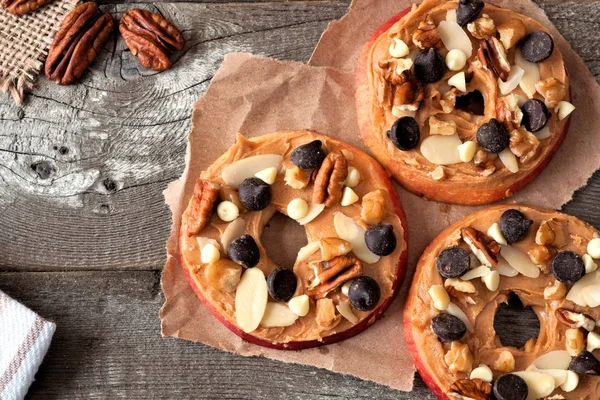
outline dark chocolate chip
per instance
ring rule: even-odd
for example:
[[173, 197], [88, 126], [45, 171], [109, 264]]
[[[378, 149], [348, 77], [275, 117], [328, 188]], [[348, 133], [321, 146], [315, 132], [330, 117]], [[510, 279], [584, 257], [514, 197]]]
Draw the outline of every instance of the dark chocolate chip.
[[480, 13], [483, 9], [485, 5], [482, 0], [460, 0], [457, 11], [457, 22], [462, 28], [469, 22], [476, 18]]
[[452, 246], [454, 247], [449, 247], [440, 252], [436, 260], [436, 264], [438, 271], [443, 278], [456, 278], [461, 276], [467, 272], [470, 267], [470, 257], [468, 252], [459, 246]]
[[538, 99], [530, 99], [525, 102], [521, 108], [523, 114], [522, 125], [530, 132], [537, 132], [543, 129], [549, 121], [551, 114], [546, 105]]
[[477, 132], [477, 141], [482, 148], [487, 151], [494, 154], [499, 153], [505, 149], [509, 144], [510, 136], [505, 127], [496, 119], [492, 119], [488, 122], [480, 126]]
[[270, 272], [267, 278], [267, 285], [269, 293], [273, 299], [277, 301], [286, 302], [292, 298], [296, 290], [297, 284], [297, 280], [293, 270], [279, 267]]
[[446, 65], [444, 59], [435, 48], [430, 48], [426, 50], [423, 50], [416, 58], [414, 62], [414, 73], [418, 79], [425, 83], [433, 83], [442, 79], [445, 73]]
[[320, 167], [326, 156], [325, 152], [322, 149], [322, 143], [320, 140], [316, 140], [309, 143], [299, 146], [291, 152], [291, 162], [296, 166], [302, 169], [315, 169]]
[[374, 309], [378, 303], [380, 298], [380, 288], [377, 282], [373, 278], [366, 276], [362, 276], [353, 280], [349, 287], [348, 296], [351, 304], [356, 310], [363, 311], [368, 311]]
[[569, 369], [580, 374], [589, 375], [600, 375], [600, 362], [591, 352], [587, 351], [583, 351], [578, 355], [572, 359], [569, 365]]
[[520, 44], [521, 52], [524, 58], [529, 61], [534, 63], [538, 63], [545, 60], [551, 56], [554, 49], [554, 43], [552, 38], [548, 33], [541, 31], [534, 31], [524, 38]]
[[513, 374], [505, 374], [498, 378], [493, 385], [493, 392], [496, 400], [526, 400], [528, 396], [528, 387], [523, 378]]
[[420, 129], [416, 120], [413, 117], [407, 116], [406, 117], [402, 117], [395, 121], [391, 128], [387, 133], [387, 137], [391, 140], [395, 147], [403, 151], [407, 151], [416, 148], [420, 141]]
[[244, 235], [233, 240], [228, 247], [228, 254], [232, 260], [246, 268], [250, 268], [256, 266], [260, 259], [260, 254], [259, 249], [253, 237], [249, 235]]
[[465, 323], [458, 318], [450, 314], [442, 313], [434, 317], [431, 322], [431, 327], [433, 331], [438, 337], [441, 342], [451, 342], [459, 340], [466, 334], [467, 329]]
[[242, 204], [245, 208], [251, 211], [259, 211], [265, 209], [269, 204], [271, 200], [271, 189], [269, 185], [260, 179], [254, 177], [252, 178], [248, 178], [243, 181], [239, 187], [239, 197]]
[[533, 221], [527, 219], [523, 213], [515, 209], [510, 209], [505, 211], [500, 218], [500, 230], [509, 245], [510, 244], [518, 242], [525, 238], [528, 233], [530, 227], [533, 223]]
[[392, 225], [379, 224], [371, 227], [365, 232], [365, 242], [370, 251], [379, 256], [387, 256], [393, 253], [397, 244], [397, 240]]
[[552, 262], [551, 267], [552, 271], [558, 281], [563, 282], [563, 283], [572, 284], [581, 279], [585, 274], [585, 265], [581, 257], [577, 254], [571, 251], [562, 251], [557, 253]]

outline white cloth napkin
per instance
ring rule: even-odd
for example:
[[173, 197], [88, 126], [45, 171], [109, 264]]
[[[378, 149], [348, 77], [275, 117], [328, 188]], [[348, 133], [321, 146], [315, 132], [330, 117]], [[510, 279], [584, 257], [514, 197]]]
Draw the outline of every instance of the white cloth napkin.
[[47, 351], [56, 328], [55, 324], [45, 320], [20, 303], [0, 291], [0, 400], [19, 400], [24, 398]]

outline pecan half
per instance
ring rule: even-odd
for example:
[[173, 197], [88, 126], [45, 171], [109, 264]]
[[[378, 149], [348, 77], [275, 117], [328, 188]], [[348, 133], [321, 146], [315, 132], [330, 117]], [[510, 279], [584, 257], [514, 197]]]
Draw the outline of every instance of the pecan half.
[[318, 171], [315, 178], [312, 198], [312, 202], [316, 204], [325, 204], [328, 208], [338, 203], [341, 198], [344, 185], [348, 172], [347, 160], [340, 152], [331, 152], [326, 157]]
[[596, 321], [590, 316], [586, 314], [574, 312], [563, 308], [558, 308], [555, 312], [556, 318], [564, 325], [570, 328], [582, 328], [590, 332], [594, 330], [596, 325]]
[[100, 50], [111, 34], [114, 27], [114, 20], [110, 14], [100, 12], [96, 3], [88, 2], [78, 6], [65, 17], [58, 31], [50, 48], [45, 65], [45, 73], [48, 78], [62, 85], [68, 85], [73, 83], [82, 76], [85, 71], [97, 56]]
[[162, 15], [145, 10], [138, 9], [134, 9], [125, 13], [122, 18], [119, 25], [119, 29], [128, 47], [133, 55], [137, 56], [140, 62], [145, 67], [157, 71], [163, 71], [171, 68], [172, 63], [168, 56], [173, 52], [182, 50], [184, 46], [184, 41], [182, 33], [172, 24], [165, 19]]
[[491, 268], [496, 268], [498, 264], [498, 255], [500, 251], [500, 245], [483, 233], [471, 227], [468, 227], [461, 230], [463, 240], [467, 243], [479, 261], [483, 264]]
[[425, 49], [435, 47], [441, 40], [439, 32], [433, 20], [428, 13], [423, 21], [420, 22], [417, 30], [413, 32], [412, 39], [414, 44], [421, 49]]
[[491, 398], [492, 388], [491, 383], [484, 381], [480, 379], [460, 379], [453, 383], [450, 389], [451, 392], [476, 400], [487, 400]]
[[34, 11], [49, 3], [53, 2], [55, 0], [2, 0], [0, 3], [1, 6], [7, 9], [8, 12], [14, 15], [23, 15]]
[[511, 68], [506, 52], [501, 42], [497, 38], [492, 36], [491, 38], [481, 42], [481, 45], [478, 52], [478, 57], [484, 68], [492, 70], [503, 82], [507, 81]]
[[189, 210], [187, 218], [187, 234], [190, 236], [197, 234], [208, 224], [212, 215], [215, 203], [219, 197], [219, 185], [203, 179], [198, 179], [195, 185], [193, 194], [188, 207]]
[[339, 256], [329, 261], [319, 261], [310, 263], [310, 265], [315, 271], [317, 286], [307, 289], [308, 296], [318, 299], [324, 298], [329, 293], [344, 283], [361, 275], [363, 270], [362, 264], [355, 258], [351, 256], [346, 255]]

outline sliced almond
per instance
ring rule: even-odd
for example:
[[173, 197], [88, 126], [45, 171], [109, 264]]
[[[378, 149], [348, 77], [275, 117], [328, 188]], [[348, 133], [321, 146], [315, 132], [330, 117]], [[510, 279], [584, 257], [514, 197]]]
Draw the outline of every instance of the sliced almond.
[[518, 161], [516, 157], [511, 151], [508, 147], [498, 154], [498, 155], [500, 159], [507, 169], [512, 173], [517, 173], [519, 170], [519, 166]]
[[536, 400], [550, 395], [555, 390], [555, 379], [550, 375], [536, 371], [520, 371], [512, 373], [522, 378], [526, 383], [528, 387], [528, 395], [527, 400]]
[[539, 141], [544, 140], [551, 137], [552, 136], [552, 132], [550, 130], [550, 124], [547, 124], [543, 129], [539, 131], [534, 133], [534, 134]]
[[368, 264], [376, 263], [381, 258], [370, 251], [367, 246], [364, 238], [366, 230], [360, 226], [351, 218], [340, 212], [337, 212], [334, 216], [334, 225], [337, 235], [351, 244], [353, 254], [362, 261]]
[[573, 285], [567, 295], [566, 299], [580, 306], [584, 307], [588, 306], [587, 302], [584, 297], [582, 291], [585, 287], [593, 285], [600, 284], [600, 270], [587, 274]]
[[428, 292], [433, 301], [433, 305], [437, 310], [444, 311], [447, 309], [450, 302], [450, 298], [444, 287], [441, 285], [433, 285]]
[[462, 142], [456, 133], [455, 135], [433, 135], [426, 138], [421, 142], [420, 150], [424, 157], [430, 162], [437, 165], [447, 165], [456, 164], [461, 162], [460, 155], [458, 149]]
[[349, 305], [344, 302], [342, 302], [336, 306], [336, 308], [341, 315], [353, 324], [355, 324], [358, 322], [358, 318], [352, 311]]
[[559, 387], [559, 386], [564, 384], [567, 378], [567, 370], [559, 369], [551, 369], [539, 370], [534, 367], [535, 366], [531, 366], [527, 368], [527, 371], [535, 371], [543, 373], [552, 376], [554, 379], [555, 388]]
[[304, 261], [308, 259], [309, 258], [320, 249], [320, 242], [318, 241], [314, 241], [309, 243], [305, 246], [300, 249], [297, 256], [296, 263]]
[[457, 22], [449, 21], [441, 21], [437, 28], [442, 41], [447, 50], [460, 49], [470, 58], [473, 52], [472, 43], [469, 37], [465, 31]]
[[518, 275], [519, 272], [511, 266], [510, 265], [502, 256], [498, 256], [498, 264], [497, 269], [498, 273], [502, 276], [510, 277], [514, 277]]
[[236, 188], [246, 179], [255, 176], [255, 174], [268, 168], [280, 168], [283, 158], [281, 155], [271, 154], [267, 154], [263, 155], [260, 155], [248, 157], [235, 162], [229, 165], [222, 170], [221, 176], [224, 182], [229, 186]]
[[308, 212], [304, 218], [297, 220], [297, 222], [301, 225], [305, 225], [312, 221], [319, 216], [324, 209], [325, 208], [325, 204], [314, 204], [310, 203]]
[[583, 288], [582, 293], [584, 300], [589, 307], [596, 307], [600, 306], [600, 284], [591, 285]]
[[300, 317], [304, 317], [308, 314], [310, 307], [310, 303], [309, 296], [305, 294], [297, 296], [289, 300], [288, 305], [289, 309], [295, 314]]
[[226, 254], [227, 254], [229, 244], [235, 239], [239, 237], [244, 235], [246, 228], [246, 224], [245, 220], [241, 218], [238, 218], [233, 221], [227, 225], [226, 229], [223, 232], [221, 236], [221, 243]]
[[489, 267], [485, 266], [481, 266], [477, 267], [470, 270], [459, 278], [462, 280], [467, 281], [477, 278], [480, 278], [485, 276], [491, 273], [491, 269]]
[[494, 291], [498, 290], [499, 285], [500, 281], [500, 275], [498, 271], [494, 270], [489, 273], [481, 278], [482, 281], [490, 291], [494, 292]]
[[446, 311], [447, 313], [452, 315], [456, 317], [462, 321], [465, 325], [467, 329], [470, 333], [474, 331], [474, 327], [473, 325], [464, 312], [458, 306], [453, 303], [450, 303], [447, 308]]
[[509, 94], [518, 87], [524, 77], [525, 71], [524, 69], [517, 65], [512, 65], [511, 69], [506, 82], [504, 82], [498, 77], [498, 84], [500, 91], [502, 95], [507, 95]]
[[285, 327], [293, 325], [297, 319], [298, 315], [291, 311], [289, 307], [284, 304], [275, 302], [268, 302], [262, 319], [260, 325], [264, 327]]
[[522, 68], [524, 70], [524, 74], [520, 82], [520, 87], [526, 94], [530, 99], [537, 93], [535, 86], [540, 80], [540, 72], [538, 64], [527, 61], [522, 55], [520, 50], [518, 48], [515, 53], [515, 64]]
[[535, 278], [539, 277], [540, 273], [540, 269], [532, 262], [527, 254], [519, 250], [514, 247], [508, 246], [501, 246], [501, 254], [508, 263], [513, 268], [523, 275], [530, 278]]
[[596, 271], [598, 269], [598, 265], [594, 262], [593, 258], [588, 254], [584, 254], [582, 257], [584, 263], [586, 274], [589, 273]]
[[547, 353], [537, 358], [532, 364], [536, 368], [541, 370], [546, 369], [568, 369], [571, 358], [567, 351], [561, 350], [556, 350]]
[[267, 307], [268, 293], [267, 285], [265, 277], [262, 271], [258, 268], [252, 268], [245, 271], [237, 287], [235, 301], [235, 312], [237, 324], [244, 332], [249, 333], [257, 329], [265, 313]]

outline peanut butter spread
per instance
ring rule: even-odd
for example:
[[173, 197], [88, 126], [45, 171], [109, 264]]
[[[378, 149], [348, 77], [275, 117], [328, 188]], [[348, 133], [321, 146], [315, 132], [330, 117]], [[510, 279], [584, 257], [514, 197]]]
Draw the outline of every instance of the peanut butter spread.
[[[492, 369], [494, 381], [506, 373], [518, 373], [531, 367], [538, 358], [552, 351], [569, 351], [572, 357], [580, 353], [591, 340], [591, 335], [599, 334], [600, 307], [587, 306], [581, 295], [585, 288], [600, 283], [600, 273], [595, 267], [600, 261], [587, 255], [589, 242], [600, 236], [597, 230], [578, 219], [561, 213], [512, 204], [497, 206], [475, 213], [451, 226], [437, 237], [426, 250], [419, 261], [405, 309], [405, 331], [419, 371], [429, 385], [439, 388], [442, 393], [452, 398], [464, 396], [484, 399], [491, 398], [470, 396], [457, 390], [456, 382], [469, 386], [471, 372], [482, 364]], [[503, 346], [494, 328], [494, 319], [500, 304], [506, 302], [511, 292], [519, 296], [525, 306], [531, 306], [541, 322], [539, 336], [531, 339], [521, 348]], [[482, 263], [473, 254], [464, 236], [479, 232], [477, 248], [489, 250], [490, 259], [496, 257], [498, 264], [490, 270], [500, 272], [499, 281], [491, 289], [482, 276], [466, 280], [466, 274], [457, 279], [444, 279], [440, 274], [437, 263], [441, 252], [456, 245], [468, 251], [472, 260], [469, 274]], [[433, 289], [437, 284], [446, 289], [453, 304], [464, 313], [469, 328], [460, 340], [443, 342], [432, 328], [432, 319], [442, 313], [458, 314], [450, 307], [443, 311], [435, 308]], [[519, 210], [531, 223], [523, 239], [508, 245], [500, 244], [494, 240], [504, 241], [494, 226], [508, 209]], [[571, 251], [586, 260], [586, 272], [576, 283], [562, 284], [555, 275], [553, 260], [559, 253]], [[600, 376], [579, 374], [579, 384], [566, 391], [556, 386], [551, 395], [561, 395], [568, 399], [597, 399], [600, 392]], [[551, 363], [545, 369], [566, 369], [565, 365]], [[581, 335], [578, 344], [569, 339], [572, 334]], [[600, 350], [591, 348], [595, 358], [600, 357]], [[540, 257], [541, 250], [547, 250], [548, 257]], [[573, 322], [583, 315], [588, 319]], [[513, 265], [519, 272], [509, 271]]]
[[[240, 134], [234, 145], [201, 175], [199, 181], [220, 193], [214, 196], [195, 194], [183, 215], [180, 240], [182, 258], [192, 284], [204, 303], [230, 329], [255, 343], [283, 348], [301, 348], [342, 339], [351, 336], [373, 323], [389, 304], [399, 285], [405, 268], [406, 250], [404, 216], [397, 197], [385, 172], [376, 162], [360, 150], [323, 135], [308, 131], [283, 131], [247, 140]], [[245, 274], [252, 270], [261, 270], [265, 279], [278, 267], [293, 268], [297, 284], [291, 300], [276, 301], [270, 292], [267, 310], [262, 305], [260, 323], [255, 330], [239, 323], [246, 318], [236, 306], [265, 301], [250, 297], [241, 302], [239, 298]], [[261, 241], [261, 235], [267, 223], [277, 211], [301, 222], [314, 217], [304, 225], [308, 245], [300, 251], [295, 265], [279, 266], [272, 262]], [[232, 175], [238, 181], [253, 177], [258, 170], [268, 171], [270, 167], [276, 169], [270, 187], [271, 199], [264, 209], [257, 211], [244, 210], [237, 185], [230, 182]], [[252, 268], [241, 268], [229, 259], [235, 257], [227, 253], [228, 229], [233, 223], [241, 226], [233, 236], [250, 235], [256, 242], [260, 256], [258, 263]], [[356, 309], [343, 286], [363, 276], [373, 278], [379, 287], [381, 295], [367, 312]], [[390, 225], [398, 243], [391, 254], [379, 257], [365, 248], [364, 233], [373, 223]], [[319, 140], [326, 157], [319, 169], [301, 170], [292, 163], [291, 156], [296, 148]], [[230, 222], [222, 221], [220, 208], [226, 199], [239, 206], [239, 218]], [[291, 304], [303, 295], [309, 295], [308, 311], [302, 316], [292, 314], [299, 312]], [[219, 250], [218, 260], [204, 260], [204, 246], [212, 242]], [[321, 211], [310, 217], [294, 208], [299, 202]], [[205, 221], [200, 229], [190, 229], [200, 220], [199, 213], [204, 210]], [[211, 201], [208, 207], [203, 207], [201, 199], [209, 199], [220, 197]], [[267, 316], [274, 302], [281, 315], [274, 312]], [[287, 244], [282, 242], [279, 247], [285, 253]], [[220, 270], [222, 261], [228, 263], [226, 268]], [[297, 347], [298, 342], [311, 345]], [[342, 180], [336, 187], [335, 177]], [[255, 175], [270, 180], [261, 173]], [[315, 198], [324, 204], [315, 204]]]
[[[523, 59], [519, 43], [528, 33], [548, 30], [539, 23], [514, 11], [486, 4], [478, 18], [462, 28], [455, 22], [458, 1], [424, 0], [377, 38], [370, 49], [366, 71], [370, 85], [370, 104], [357, 99], [359, 108], [369, 108], [370, 121], [369, 134], [362, 133], [367, 146], [403, 186], [428, 198], [446, 201], [435, 194], [460, 188], [474, 191], [499, 190], [502, 197], [506, 197], [526, 183], [523, 178], [539, 172], [556, 150], [566, 133], [569, 112], [560, 111], [562, 107], [570, 107], [569, 81], [560, 51], [555, 47], [548, 58], [536, 64]], [[424, 83], [415, 76], [416, 57], [429, 49], [435, 49], [446, 63], [442, 78], [433, 83]], [[420, 128], [420, 139], [414, 148], [400, 150], [387, 135], [395, 122], [406, 116], [415, 118]], [[510, 135], [510, 143], [503, 151], [487, 152], [478, 141], [478, 128], [496, 118]], [[535, 132], [528, 132], [521, 108], [528, 99], [537, 99], [545, 103], [550, 114], [544, 128]], [[479, 111], [475, 111], [472, 103], [480, 92], [483, 103]], [[480, 204], [496, 200], [500, 197], [491, 195], [489, 199], [480, 200]], [[437, 184], [435, 191], [427, 191], [424, 186]], [[450, 56], [449, 49], [457, 49]], [[460, 60], [465, 55], [466, 63]]]

